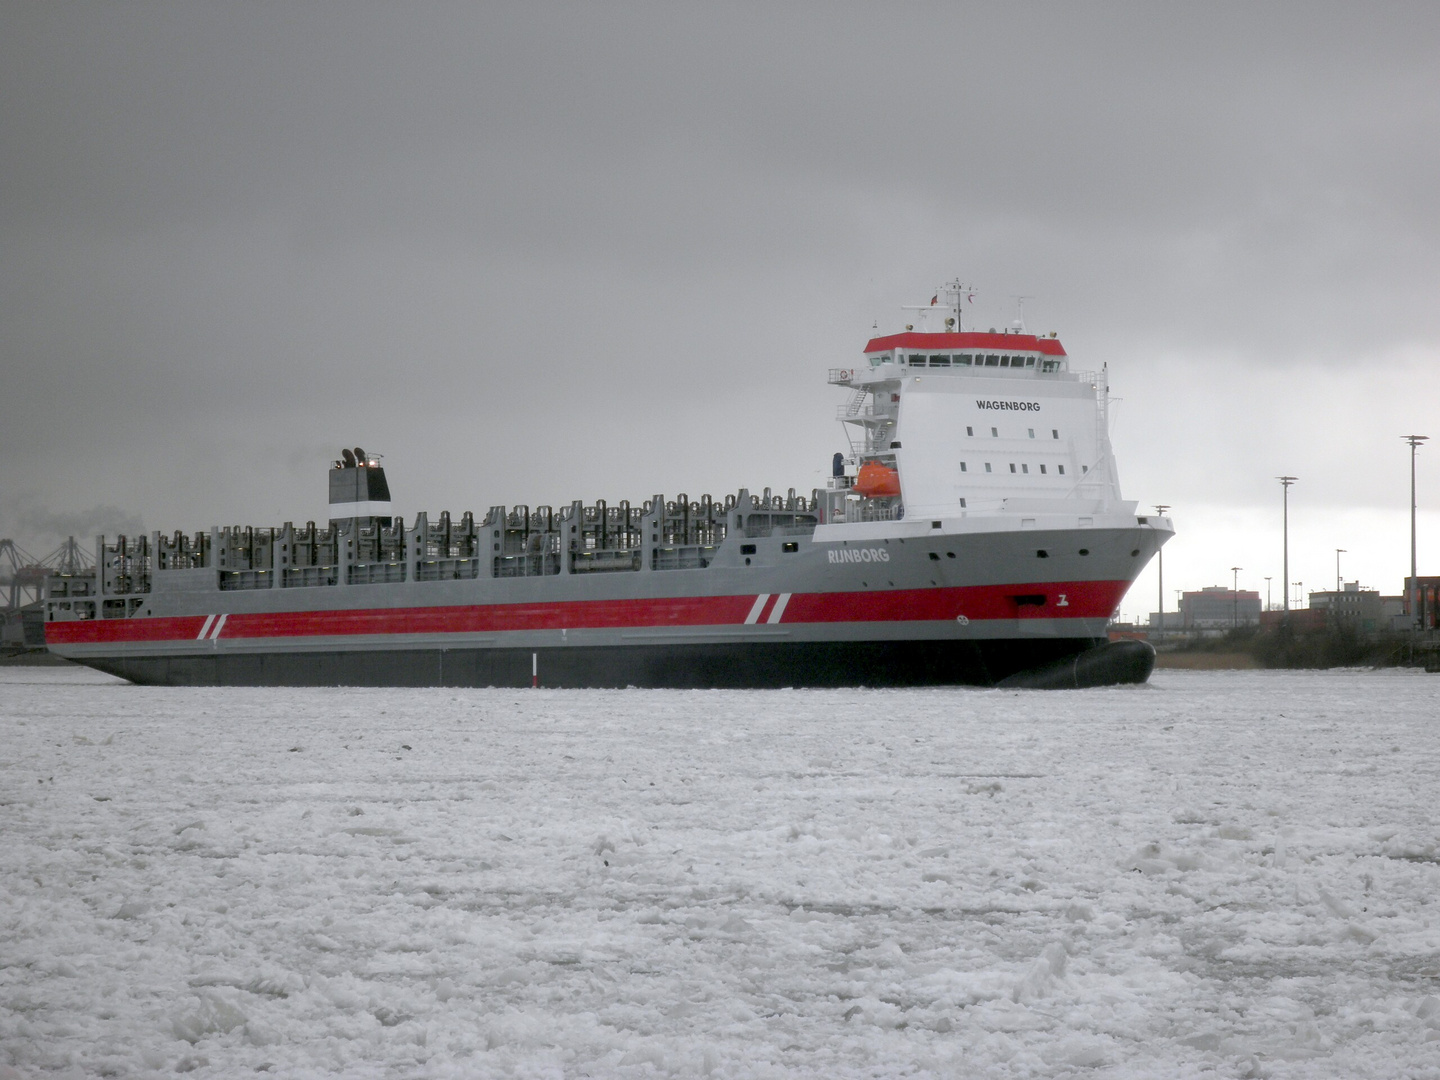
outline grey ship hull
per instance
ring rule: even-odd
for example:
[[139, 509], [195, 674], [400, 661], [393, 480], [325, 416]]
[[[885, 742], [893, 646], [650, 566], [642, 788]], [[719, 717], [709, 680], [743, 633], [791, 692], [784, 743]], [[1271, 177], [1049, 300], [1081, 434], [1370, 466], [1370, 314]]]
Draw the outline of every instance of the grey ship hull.
[[375, 584], [221, 590], [214, 569], [162, 571], [129, 618], [48, 622], [48, 645], [58, 654], [138, 683], [176, 685], [246, 685], [529, 686], [535, 672], [541, 685], [556, 687], [717, 687], [985, 685], [1081, 652], [1103, 640], [1109, 618], [1135, 577], [1170, 533], [1130, 516], [1124, 527], [1029, 531], [932, 528], [931, 523], [892, 523], [881, 537], [817, 541], [812, 534], [726, 539], [705, 568], [462, 580], [407, 580]]

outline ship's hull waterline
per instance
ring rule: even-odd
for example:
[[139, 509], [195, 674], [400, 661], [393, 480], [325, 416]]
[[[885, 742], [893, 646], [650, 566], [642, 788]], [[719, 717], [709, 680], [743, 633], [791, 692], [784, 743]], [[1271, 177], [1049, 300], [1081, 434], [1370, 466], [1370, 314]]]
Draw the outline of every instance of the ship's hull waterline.
[[713, 689], [900, 687], [951, 685], [991, 686], [1007, 677], [1075, 655], [1097, 644], [1096, 638], [1039, 640], [818, 642], [770, 641], [743, 643], [536, 648], [379, 648], [192, 656], [121, 656], [84, 659], [89, 666], [141, 685], [200, 686], [380, 686]]

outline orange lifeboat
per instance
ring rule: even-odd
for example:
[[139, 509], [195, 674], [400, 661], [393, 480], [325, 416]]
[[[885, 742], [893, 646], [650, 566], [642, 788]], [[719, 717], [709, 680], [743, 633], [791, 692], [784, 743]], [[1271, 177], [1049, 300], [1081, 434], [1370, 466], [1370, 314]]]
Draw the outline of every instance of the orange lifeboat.
[[901, 492], [898, 472], [876, 461], [868, 461], [860, 466], [853, 490], [866, 498], [890, 496], [899, 496]]

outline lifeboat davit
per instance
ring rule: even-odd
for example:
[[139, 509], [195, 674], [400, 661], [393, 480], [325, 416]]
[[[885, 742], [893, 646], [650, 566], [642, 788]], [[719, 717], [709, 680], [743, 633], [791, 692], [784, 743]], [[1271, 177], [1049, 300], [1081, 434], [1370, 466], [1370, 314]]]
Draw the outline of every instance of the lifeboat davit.
[[868, 461], [860, 466], [853, 491], [867, 498], [890, 496], [899, 496], [901, 492], [898, 472], [876, 461]]

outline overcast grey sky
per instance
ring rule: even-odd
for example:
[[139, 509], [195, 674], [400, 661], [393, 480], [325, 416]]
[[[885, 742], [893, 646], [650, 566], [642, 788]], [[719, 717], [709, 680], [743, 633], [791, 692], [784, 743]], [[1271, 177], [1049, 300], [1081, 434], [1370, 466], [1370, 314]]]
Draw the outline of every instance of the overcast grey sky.
[[[949, 276], [975, 283], [980, 321], [999, 325], [1023, 293], [1031, 329], [1058, 332], [1078, 368], [1110, 366], [1122, 483], [1127, 497], [1173, 504], [1179, 535], [1165, 556], [1168, 588], [1240, 582], [1280, 594], [1280, 473], [1293, 473], [1291, 579], [1333, 584], [1336, 547], [1346, 576], [1394, 592], [1408, 567], [1408, 456], [1399, 434], [1428, 432], [1440, 388], [1440, 4], [1133, 4], [75, 4], [6, 2], [0, 9], [0, 528], [40, 554], [65, 534], [325, 518], [324, 470], [343, 444], [382, 451], [400, 510], [483, 510], [490, 505], [819, 485], [841, 437], [825, 368], [853, 363], [876, 321], [884, 332]], [[1440, 445], [1420, 453], [1421, 505], [1440, 508]], [[1421, 570], [1440, 574], [1440, 514], [1421, 515]], [[1126, 600], [1127, 614], [1154, 609], [1153, 568]]]

